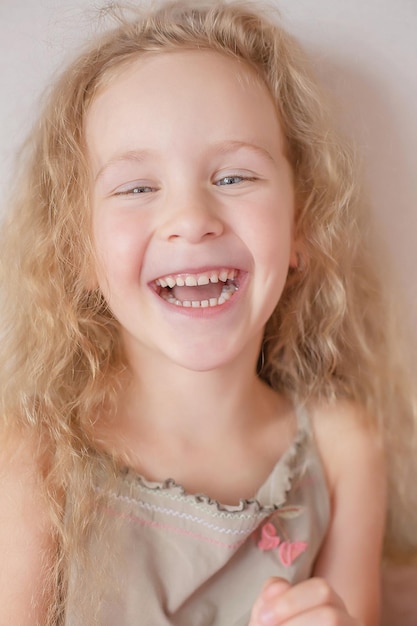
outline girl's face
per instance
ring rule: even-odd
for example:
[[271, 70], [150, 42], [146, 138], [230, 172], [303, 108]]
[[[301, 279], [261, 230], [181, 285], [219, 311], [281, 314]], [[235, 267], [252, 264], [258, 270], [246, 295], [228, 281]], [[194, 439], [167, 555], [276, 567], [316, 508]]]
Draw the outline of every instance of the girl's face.
[[99, 264], [96, 270], [97, 281], [114, 315], [120, 323], [124, 343], [130, 357], [138, 359], [156, 357], [194, 370], [203, 371], [223, 366], [239, 357], [250, 356], [255, 362], [265, 325], [281, 296], [290, 264], [295, 264], [293, 238], [294, 193], [291, 168], [286, 158], [284, 137], [269, 93], [253, 71], [237, 61], [212, 51], [176, 51], [143, 56], [122, 69], [96, 97], [88, 111], [85, 130], [90, 167], [94, 238]]

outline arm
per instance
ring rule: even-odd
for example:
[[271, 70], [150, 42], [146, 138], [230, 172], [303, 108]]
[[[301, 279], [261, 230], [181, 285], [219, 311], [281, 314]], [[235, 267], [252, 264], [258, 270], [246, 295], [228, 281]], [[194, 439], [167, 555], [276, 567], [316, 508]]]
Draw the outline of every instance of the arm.
[[0, 626], [32, 626], [45, 624], [48, 605], [48, 591], [45, 587], [46, 569], [48, 565], [48, 557], [53, 551], [51, 527], [48, 520], [47, 509], [40, 485], [40, 479], [42, 467], [38, 448], [31, 442], [13, 435], [1, 446], [0, 466]]
[[[341, 404], [316, 408], [313, 415], [314, 430], [326, 473], [332, 502], [332, 511], [330, 527], [318, 557], [312, 578], [293, 587], [281, 579], [272, 579], [267, 582], [254, 607], [250, 626], [265, 624], [276, 626], [374, 626], [378, 625], [379, 603], [380, 561], [385, 517], [385, 470], [383, 454], [375, 434], [361, 425], [356, 406]], [[261, 611], [270, 612], [270, 618], [261, 619]]]
[[321, 416], [317, 415], [314, 420], [317, 439], [327, 474], [332, 500], [332, 522], [315, 567], [315, 575], [325, 578], [343, 599], [350, 613], [361, 620], [367, 626], [376, 626], [379, 618], [379, 607], [380, 563], [386, 511], [386, 478], [384, 458], [381, 446], [375, 433], [363, 427], [358, 420], [356, 407], [346, 405], [341, 407], [339, 415], [334, 415], [334, 409], [328, 407]]

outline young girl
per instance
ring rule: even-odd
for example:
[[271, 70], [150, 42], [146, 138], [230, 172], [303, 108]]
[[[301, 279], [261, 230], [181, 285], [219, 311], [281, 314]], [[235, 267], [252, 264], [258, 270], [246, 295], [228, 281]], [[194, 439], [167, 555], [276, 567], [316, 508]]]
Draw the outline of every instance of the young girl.
[[379, 571], [385, 519], [387, 468], [391, 507], [386, 545], [408, 550], [414, 541], [412, 512], [405, 502], [407, 464], [400, 464], [414, 433], [416, 414], [394, 354], [386, 307], [360, 241], [359, 200], [348, 150], [333, 134], [321, 100], [299, 48], [274, 20], [242, 2], [195, 2], [171, 2], [149, 12], [136, 11], [96, 42], [61, 75], [28, 145], [28, 155], [2, 242], [5, 294], [3, 299], [2, 430], [0, 547], [2, 552], [0, 607], [1, 624], [256, 626], [377, 625], [379, 617]]

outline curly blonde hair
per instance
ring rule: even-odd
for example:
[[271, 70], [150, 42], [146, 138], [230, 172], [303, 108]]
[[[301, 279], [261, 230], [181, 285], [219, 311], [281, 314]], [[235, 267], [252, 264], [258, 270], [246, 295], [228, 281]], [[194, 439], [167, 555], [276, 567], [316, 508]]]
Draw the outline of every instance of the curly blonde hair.
[[[60, 547], [57, 569], [65, 585], [65, 560], [75, 548], [75, 536], [63, 525], [60, 493], [70, 487], [74, 492], [72, 514], [75, 527], [86, 528], [93, 477], [98, 465], [112, 463], [98, 449], [93, 427], [103, 410], [111, 411], [127, 366], [119, 336], [119, 328], [99, 290], [88, 289], [94, 254], [91, 237], [88, 179], [83, 133], [84, 119], [96, 92], [125, 64], [147, 52], [169, 51], [180, 48], [214, 50], [239, 60], [255, 69], [274, 99], [287, 140], [296, 188], [296, 236], [302, 242], [301, 271], [291, 271], [282, 297], [266, 327], [258, 373], [268, 384], [299, 402], [314, 399], [346, 398], [365, 407], [366, 420], [385, 439], [390, 471], [390, 511], [387, 535], [387, 549], [407, 551], [415, 543], [416, 501], [413, 509], [409, 494], [413, 443], [416, 435], [417, 410], [414, 396], [400, 365], [397, 331], [391, 316], [389, 298], [382, 290], [361, 235], [367, 228], [351, 150], [333, 131], [326, 107], [300, 47], [268, 11], [243, 2], [209, 2], [177, 0], [150, 10], [111, 8], [118, 25], [102, 35], [67, 68], [51, 90], [45, 108], [26, 145], [23, 168], [8, 221], [2, 229], [1, 242], [3, 297], [1, 316], [2, 325], [1, 408], [7, 428], [26, 428], [45, 442], [52, 454], [44, 479]], [[58, 600], [50, 615], [51, 624], [60, 611]], [[408, 451], [409, 464], [403, 463]]]

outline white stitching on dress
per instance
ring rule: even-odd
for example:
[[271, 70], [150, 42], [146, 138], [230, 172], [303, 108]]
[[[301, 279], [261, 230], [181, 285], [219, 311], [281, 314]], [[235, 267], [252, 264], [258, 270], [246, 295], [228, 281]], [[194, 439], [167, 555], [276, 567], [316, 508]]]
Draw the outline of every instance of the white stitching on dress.
[[[161, 489], [158, 493], [158, 497], [167, 499], [178, 502], [184, 502], [185, 498], [189, 499], [186, 505], [190, 505], [198, 510], [204, 507], [206, 515], [216, 518], [225, 519], [238, 519], [242, 520], [263, 519], [272, 513], [277, 508], [276, 506], [264, 507], [264, 510], [254, 511], [250, 513], [247, 513], [235, 511], [223, 511], [207, 508], [207, 501], [199, 502], [191, 497], [182, 495], [169, 493]], [[130, 497], [122, 494], [110, 493], [101, 487], [95, 486], [94, 490], [104, 495], [110, 496], [114, 499], [120, 499], [132, 504], [136, 504], [141, 501], [137, 498]], [[142, 487], [139, 485], [135, 485], [135, 489], [146, 491], [146, 488]]]
[[[228, 528], [224, 528], [210, 523], [202, 518], [163, 507], [151, 504], [141, 500], [136, 500], [127, 496], [116, 494], [107, 494], [113, 499], [120, 500], [137, 505], [144, 509], [165, 514], [180, 519], [185, 519], [199, 524], [217, 532], [225, 534], [238, 535], [247, 535], [258, 527], [258, 520], [254, 524], [252, 530], [244, 529], [236, 530]], [[265, 513], [256, 515], [256, 519], [261, 517], [266, 518], [271, 512], [263, 512]], [[245, 515], [245, 519], [253, 519], [254, 516]], [[95, 488], [99, 491], [104, 491], [99, 488]]]

